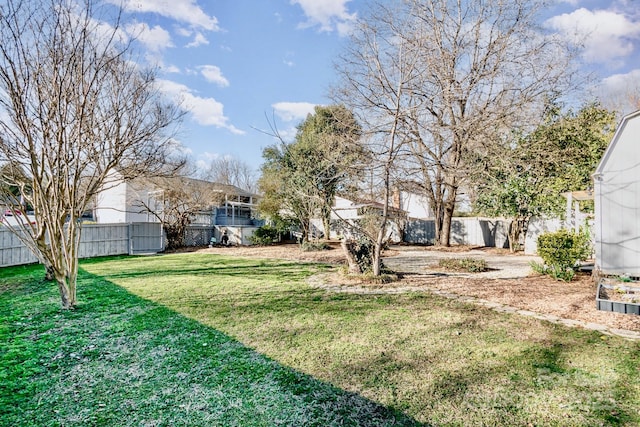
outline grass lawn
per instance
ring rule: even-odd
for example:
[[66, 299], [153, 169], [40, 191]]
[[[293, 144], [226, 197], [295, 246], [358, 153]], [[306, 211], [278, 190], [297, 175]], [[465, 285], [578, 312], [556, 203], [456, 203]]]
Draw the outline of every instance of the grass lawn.
[[32, 266], [0, 269], [0, 426], [115, 425], [263, 426], [506, 425], [559, 425], [563, 426], [640, 425], [640, 343], [518, 316], [504, 314], [422, 293], [391, 295], [334, 294], [307, 286], [306, 277], [327, 267], [294, 262], [231, 258], [207, 254], [188, 253], [148, 257], [126, 257], [83, 261], [79, 287], [80, 308], [69, 312], [61, 311], [56, 285], [42, 281], [42, 267]]

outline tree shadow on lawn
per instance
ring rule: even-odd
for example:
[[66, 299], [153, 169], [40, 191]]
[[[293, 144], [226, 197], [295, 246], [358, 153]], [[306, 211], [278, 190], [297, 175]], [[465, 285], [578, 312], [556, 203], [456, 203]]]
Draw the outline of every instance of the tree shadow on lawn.
[[[106, 273], [109, 278], [118, 279], [126, 279], [151, 276], [197, 276], [202, 275], [213, 276], [246, 277], [248, 271], [254, 276], [285, 278], [291, 281], [307, 278], [310, 274], [304, 271], [306, 267], [315, 271], [334, 268], [327, 264], [314, 262], [264, 259], [239, 258], [222, 255], [200, 254], [181, 254], [158, 255], [151, 257], [144, 257], [144, 268], [139, 268], [140, 264], [135, 262], [136, 257], [110, 257], [110, 259], [117, 260], [122, 259], [125, 263], [119, 271]], [[106, 258], [82, 260], [84, 264], [99, 263]], [[192, 258], [193, 262], [185, 263], [183, 256], [188, 256]]]
[[287, 425], [296, 426], [425, 426], [401, 412], [381, 405], [354, 393], [348, 392], [283, 365], [245, 346], [222, 332], [185, 317], [161, 305], [139, 297], [98, 276], [81, 271], [81, 303], [77, 310], [60, 311], [55, 285], [32, 284], [13, 289], [11, 297], [12, 313], [6, 312], [3, 321], [10, 336], [6, 343], [0, 343], [0, 361], [7, 370], [0, 388], [0, 425], [128, 425], [255, 426]]

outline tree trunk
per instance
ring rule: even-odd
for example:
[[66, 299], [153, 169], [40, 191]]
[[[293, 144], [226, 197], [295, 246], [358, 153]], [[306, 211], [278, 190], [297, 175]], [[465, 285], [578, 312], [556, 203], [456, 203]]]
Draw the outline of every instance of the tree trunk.
[[55, 275], [53, 266], [45, 262], [44, 264], [45, 268], [45, 280], [50, 281], [56, 280], [55, 279]]
[[386, 220], [379, 228], [374, 245], [371, 256], [372, 260], [372, 271], [374, 276], [380, 276], [382, 267], [381, 257], [382, 247], [384, 243], [384, 238], [387, 229], [386, 224]]
[[54, 271], [55, 279], [58, 284], [58, 286], [61, 298], [62, 308], [66, 310], [70, 309], [74, 309], [77, 303], [76, 292], [77, 273], [60, 271]]
[[376, 242], [373, 248], [372, 259], [372, 271], [373, 275], [377, 277], [381, 275], [381, 270], [382, 264], [381, 259], [382, 243]]
[[184, 240], [185, 228], [181, 226], [172, 226], [166, 225], [164, 227], [167, 239], [167, 249], [172, 250], [180, 248], [184, 245]]
[[509, 228], [509, 247], [511, 254], [522, 249], [520, 242], [520, 237], [524, 234], [525, 236], [528, 227], [529, 217], [518, 217], [511, 220]]
[[330, 217], [330, 212], [329, 210], [329, 214], [324, 216], [323, 220], [324, 236], [325, 240], [330, 240], [331, 232], [330, 228], [331, 224]]
[[520, 233], [519, 222], [517, 218], [510, 221], [508, 236], [510, 253], [515, 253], [519, 248], [519, 239]]
[[455, 195], [451, 196], [451, 194], [444, 203], [443, 210], [442, 223], [440, 233], [440, 238], [437, 245], [446, 247], [450, 246], [450, 239], [452, 222], [453, 214], [455, 207]]
[[445, 214], [442, 219], [442, 225], [440, 231], [439, 241], [437, 242], [437, 246], [450, 247], [450, 238], [452, 218], [451, 215]]
[[355, 244], [357, 243], [352, 240], [347, 240], [346, 238], [341, 241], [341, 248], [342, 248], [346, 258], [348, 267], [348, 274], [361, 274], [363, 273], [355, 255]]

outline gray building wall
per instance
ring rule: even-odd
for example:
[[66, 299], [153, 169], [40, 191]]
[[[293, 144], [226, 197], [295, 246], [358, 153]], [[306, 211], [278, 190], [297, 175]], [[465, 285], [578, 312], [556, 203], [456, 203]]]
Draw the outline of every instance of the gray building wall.
[[640, 110], [625, 117], [618, 128], [594, 176], [595, 210], [595, 235], [596, 267], [606, 274], [640, 277]]

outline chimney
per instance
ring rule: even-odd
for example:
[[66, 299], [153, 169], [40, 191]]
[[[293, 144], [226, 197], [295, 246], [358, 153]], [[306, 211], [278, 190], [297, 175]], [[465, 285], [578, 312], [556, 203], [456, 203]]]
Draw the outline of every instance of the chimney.
[[402, 204], [400, 188], [396, 187], [393, 189], [392, 198], [392, 207], [397, 208], [395, 209], [401, 210], [402, 208]]

